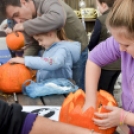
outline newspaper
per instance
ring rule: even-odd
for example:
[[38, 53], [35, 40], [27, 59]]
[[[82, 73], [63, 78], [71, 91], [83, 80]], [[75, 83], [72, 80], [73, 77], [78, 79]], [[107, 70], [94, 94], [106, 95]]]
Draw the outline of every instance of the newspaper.
[[62, 107], [56, 106], [23, 106], [23, 110], [21, 111], [23, 111], [36, 114], [46, 117], [53, 120], [58, 121], [60, 109]]

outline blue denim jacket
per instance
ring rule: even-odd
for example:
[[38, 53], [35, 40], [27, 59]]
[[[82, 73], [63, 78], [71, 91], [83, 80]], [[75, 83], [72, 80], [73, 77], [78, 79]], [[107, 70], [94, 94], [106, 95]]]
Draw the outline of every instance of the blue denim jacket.
[[45, 80], [45, 79], [52, 78], [61, 78], [72, 79], [73, 77], [73, 73], [72, 68], [74, 63], [75, 63], [79, 60], [81, 52], [81, 46], [79, 42], [65, 41], [59, 41], [61, 42], [54, 43], [49, 49], [45, 50], [45, 51], [42, 57], [25, 56], [25, 65], [33, 69], [37, 69], [38, 70], [37, 75], [37, 82], [41, 82]]

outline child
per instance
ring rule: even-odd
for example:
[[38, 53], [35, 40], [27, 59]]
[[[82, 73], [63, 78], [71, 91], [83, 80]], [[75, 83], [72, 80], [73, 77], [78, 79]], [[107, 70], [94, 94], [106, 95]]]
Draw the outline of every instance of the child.
[[38, 41], [39, 45], [45, 48], [45, 50], [43, 56], [41, 57], [26, 56], [23, 58], [19, 57], [13, 58], [8, 62], [13, 63], [17, 63], [26, 64], [24, 65], [30, 68], [39, 70], [38, 71], [37, 74], [37, 82], [40, 82], [46, 80], [44, 79], [53, 78], [61, 78], [72, 79], [73, 74], [72, 70], [73, 64], [77, 62], [79, 60], [81, 51], [80, 43], [79, 42], [67, 41], [67, 39], [63, 30], [62, 28], [61, 30], [57, 31], [51, 31], [47, 33], [39, 34], [34, 36], [34, 39]]
[[19, 104], [15, 104], [9, 105], [5, 102], [0, 100], [0, 134], [98, 134], [94, 132], [87, 129], [71, 125], [59, 122], [53, 121], [49, 119], [45, 118], [41, 116], [37, 116], [36, 114], [21, 112], [22, 108]]
[[101, 71], [101, 67], [106, 64], [114, 61], [119, 58], [121, 58], [122, 64], [121, 62], [122, 78], [122, 97], [121, 95], [122, 103], [122, 109], [117, 107], [108, 106], [104, 107], [111, 112], [110, 113], [102, 114], [96, 113], [95, 115], [102, 119], [102, 120], [97, 119], [93, 119], [95, 123], [99, 126], [104, 129], [115, 126], [119, 125], [126, 124], [130, 126], [130, 130], [134, 133], [134, 7], [134, 0], [117, 0], [114, 5], [108, 16], [107, 21], [106, 23], [109, 30], [113, 37], [108, 38], [106, 41], [100, 43], [90, 54], [87, 62], [86, 73], [86, 100], [83, 109], [84, 110], [91, 106], [95, 107], [97, 85]]
[[[102, 41], [106, 39], [111, 36], [106, 27], [106, 25], [105, 23], [106, 19], [111, 7], [113, 6], [115, 0], [96, 0], [97, 8], [100, 12], [102, 15], [96, 19], [95, 26], [94, 25], [94, 30], [90, 39], [89, 45], [88, 46], [90, 52], [97, 44], [98, 44]], [[120, 60], [115, 61], [114, 63], [107, 65], [103, 67], [102, 66], [101, 74], [99, 82], [98, 89], [102, 89], [106, 90], [110, 93], [113, 94], [114, 86], [116, 80], [120, 73], [120, 63], [121, 65]]]

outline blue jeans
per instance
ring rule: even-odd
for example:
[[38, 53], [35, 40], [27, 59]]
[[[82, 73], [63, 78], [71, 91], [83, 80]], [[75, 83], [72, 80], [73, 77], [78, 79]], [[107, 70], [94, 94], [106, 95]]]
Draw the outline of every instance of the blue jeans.
[[74, 64], [73, 69], [73, 81], [74, 79], [79, 88], [83, 89], [84, 91], [85, 89], [85, 85], [84, 87], [85, 83], [85, 68], [88, 56], [88, 48], [86, 48], [81, 54], [80, 58], [78, 62]]

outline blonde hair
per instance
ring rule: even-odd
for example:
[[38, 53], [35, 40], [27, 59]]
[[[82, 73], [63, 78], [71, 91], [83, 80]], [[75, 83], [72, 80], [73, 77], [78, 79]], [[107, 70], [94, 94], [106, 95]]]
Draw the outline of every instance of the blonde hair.
[[134, 0], [116, 0], [110, 12], [109, 11], [109, 15], [107, 17], [106, 23], [107, 27], [116, 28], [120, 28], [124, 27], [127, 31], [130, 34], [126, 36], [133, 35], [130, 37], [134, 36]]
[[69, 40], [67, 37], [65, 32], [63, 28], [57, 31], [57, 37], [61, 40]]

